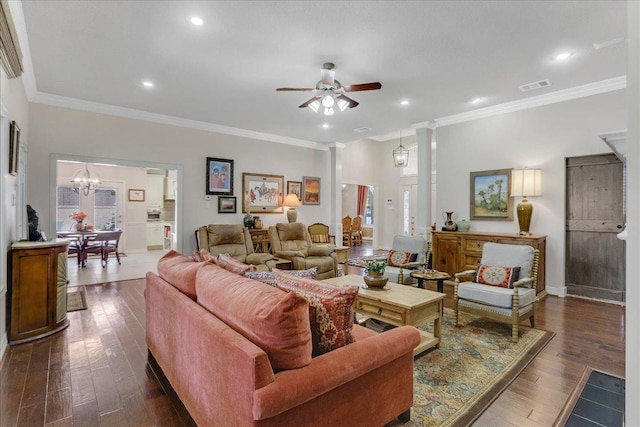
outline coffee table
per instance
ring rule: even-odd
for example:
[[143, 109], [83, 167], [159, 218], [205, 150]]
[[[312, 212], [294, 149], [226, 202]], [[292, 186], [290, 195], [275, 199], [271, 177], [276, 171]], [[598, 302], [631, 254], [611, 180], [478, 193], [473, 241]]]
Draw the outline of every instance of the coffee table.
[[324, 280], [323, 282], [335, 285], [354, 285], [359, 287], [359, 292], [355, 304], [355, 311], [359, 314], [389, 323], [398, 326], [410, 325], [417, 326], [429, 321], [433, 321], [433, 334], [419, 329], [421, 336], [421, 341], [412, 354], [416, 355], [432, 347], [439, 347], [441, 339], [441, 315], [443, 308], [444, 294], [427, 290], [419, 289], [409, 286], [388, 282], [384, 289], [369, 288], [365, 289], [360, 286], [364, 284], [363, 277], [358, 275], [348, 275]]

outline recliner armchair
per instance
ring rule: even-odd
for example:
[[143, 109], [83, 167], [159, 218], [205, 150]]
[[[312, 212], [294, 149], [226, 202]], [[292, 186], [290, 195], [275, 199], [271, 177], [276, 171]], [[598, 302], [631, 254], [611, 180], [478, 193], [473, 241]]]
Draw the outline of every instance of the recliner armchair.
[[[530, 246], [492, 243], [484, 243], [482, 257], [479, 267], [481, 271], [479, 276], [476, 270], [469, 270], [455, 274], [454, 291], [454, 308], [456, 316], [455, 324], [459, 324], [459, 312], [463, 311], [511, 325], [512, 334], [511, 341], [518, 342], [519, 323], [528, 318], [532, 327], [535, 327], [535, 305], [537, 301], [537, 292], [536, 288], [539, 257], [539, 251]], [[460, 278], [473, 277], [472, 281], [460, 282]], [[519, 275], [515, 277], [514, 268], [519, 268]]]
[[273, 253], [278, 257], [287, 259], [292, 261], [292, 266], [294, 270], [302, 270], [317, 267], [318, 280], [321, 280], [337, 276], [337, 256], [333, 247], [313, 245], [308, 231], [304, 224], [300, 223], [279, 223], [274, 226], [269, 226], [268, 233]]
[[210, 225], [200, 227], [196, 232], [196, 237], [198, 249], [207, 249], [212, 255], [216, 256], [220, 254], [227, 253], [239, 261], [246, 264], [253, 265], [257, 271], [270, 271], [275, 265], [274, 256], [270, 254], [258, 253], [254, 253], [253, 245], [249, 231], [241, 225], [229, 224], [208, 224]]
[[[410, 277], [410, 270], [427, 265], [431, 254], [431, 243], [426, 241], [422, 236], [414, 236], [396, 235], [393, 240], [392, 249], [387, 259], [387, 265], [385, 269], [385, 275], [392, 282], [408, 285], [416, 283], [417, 279]], [[390, 259], [394, 257], [393, 252], [400, 254], [410, 254], [405, 260], [397, 262], [393, 266]]]

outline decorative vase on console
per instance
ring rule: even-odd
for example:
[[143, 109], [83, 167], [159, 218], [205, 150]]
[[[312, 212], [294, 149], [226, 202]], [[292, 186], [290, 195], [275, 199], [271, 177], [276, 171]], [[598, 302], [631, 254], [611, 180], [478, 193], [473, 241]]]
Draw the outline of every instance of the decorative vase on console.
[[458, 230], [456, 231], [464, 232], [468, 232], [470, 229], [471, 223], [465, 219], [463, 219], [457, 223], [457, 226]]
[[254, 227], [254, 218], [248, 213], [244, 215], [243, 222], [244, 227], [248, 228], [250, 229]]
[[444, 220], [445, 230], [448, 231], [456, 231], [457, 229], [457, 224], [452, 220], [452, 216], [454, 212], [450, 212], [443, 212], [442, 215]]

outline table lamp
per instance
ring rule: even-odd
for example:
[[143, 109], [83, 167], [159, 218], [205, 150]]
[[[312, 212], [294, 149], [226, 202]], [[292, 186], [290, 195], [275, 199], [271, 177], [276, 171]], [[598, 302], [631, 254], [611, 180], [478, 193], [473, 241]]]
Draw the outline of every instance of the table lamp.
[[516, 169], [512, 170], [511, 179], [511, 197], [522, 196], [522, 199], [516, 208], [520, 231], [519, 234], [524, 236], [532, 234], [529, 232], [533, 208], [532, 204], [527, 199], [527, 197], [539, 196], [542, 195], [541, 186], [542, 188], [541, 169], [526, 169]]
[[287, 213], [288, 223], [295, 223], [297, 220], [297, 212], [295, 207], [302, 205], [296, 194], [289, 193], [286, 197], [283, 203], [283, 207], [289, 207]]

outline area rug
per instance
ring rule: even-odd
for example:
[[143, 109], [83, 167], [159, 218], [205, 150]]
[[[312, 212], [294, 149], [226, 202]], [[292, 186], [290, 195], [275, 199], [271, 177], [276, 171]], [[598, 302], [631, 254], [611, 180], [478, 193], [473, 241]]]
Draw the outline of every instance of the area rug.
[[[461, 326], [454, 326], [454, 311], [445, 308], [445, 314], [442, 324], [442, 341], [439, 349], [432, 349], [417, 356], [414, 362], [414, 403], [411, 413], [411, 420], [404, 424], [397, 419], [388, 426], [463, 426], [470, 425], [526, 367], [553, 337], [554, 333], [521, 326], [521, 336], [518, 343], [511, 342], [511, 326], [461, 313]], [[428, 326], [423, 330], [431, 330]]]
[[386, 260], [388, 256], [389, 251], [383, 250], [379, 251], [375, 251], [373, 255], [369, 256], [361, 257], [352, 257], [348, 258], [348, 265], [359, 267], [365, 267], [367, 262], [372, 261]]
[[71, 312], [76, 311], [83, 310], [87, 309], [86, 299], [85, 296], [84, 291], [76, 291], [67, 293], [67, 312]]

